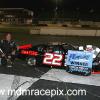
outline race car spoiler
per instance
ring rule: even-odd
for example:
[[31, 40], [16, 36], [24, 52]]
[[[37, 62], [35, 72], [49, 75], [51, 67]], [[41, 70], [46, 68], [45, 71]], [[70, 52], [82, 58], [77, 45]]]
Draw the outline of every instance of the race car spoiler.
[[28, 49], [32, 47], [32, 44], [27, 44], [25, 45], [20, 46], [17, 48], [22, 49]]

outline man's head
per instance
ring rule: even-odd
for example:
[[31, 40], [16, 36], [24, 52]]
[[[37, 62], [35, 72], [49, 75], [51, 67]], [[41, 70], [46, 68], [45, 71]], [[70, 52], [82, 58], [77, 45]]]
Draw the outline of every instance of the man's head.
[[11, 33], [7, 33], [5, 38], [6, 38], [7, 41], [11, 41], [12, 37]]

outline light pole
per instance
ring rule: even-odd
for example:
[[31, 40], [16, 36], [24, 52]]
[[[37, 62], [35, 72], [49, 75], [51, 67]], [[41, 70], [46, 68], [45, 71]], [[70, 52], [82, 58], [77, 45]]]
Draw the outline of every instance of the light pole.
[[93, 18], [94, 18], [93, 14], [94, 16], [94, 9], [90, 9], [90, 11], [89, 11], [91, 15], [91, 20], [94, 21]]
[[79, 21], [79, 12], [80, 8], [76, 8], [76, 12], [77, 10], [76, 15], [77, 21]]
[[59, 5], [62, 1], [63, 0], [53, 0], [53, 1], [55, 4], [54, 13], [54, 17], [55, 21], [56, 21], [58, 17], [58, 13]]
[[58, 10], [57, 12], [58, 8], [58, 0], [56, 0], [55, 3], [56, 5], [54, 9], [54, 20], [56, 21], [58, 14]]

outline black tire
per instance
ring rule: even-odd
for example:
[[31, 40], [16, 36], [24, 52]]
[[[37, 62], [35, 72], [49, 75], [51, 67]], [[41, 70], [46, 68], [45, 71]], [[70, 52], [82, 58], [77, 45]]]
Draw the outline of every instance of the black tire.
[[85, 73], [82, 75], [86, 76], [90, 76], [91, 74], [91, 70], [89, 69], [88, 73]]
[[7, 60], [4, 58], [1, 59], [1, 64], [2, 66], [6, 66], [7, 64]]
[[36, 58], [34, 57], [30, 57], [28, 58], [27, 59], [27, 64], [30, 66], [36, 66]]
[[90, 71], [89, 73], [85, 73], [82, 75], [86, 76], [90, 76], [91, 75]]

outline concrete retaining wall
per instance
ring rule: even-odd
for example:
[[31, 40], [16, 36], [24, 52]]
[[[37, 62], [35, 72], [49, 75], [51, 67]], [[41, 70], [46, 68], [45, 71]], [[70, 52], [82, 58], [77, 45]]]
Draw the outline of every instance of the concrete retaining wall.
[[37, 30], [34, 30], [34, 29], [30, 31], [31, 34], [35, 34], [48, 35], [66, 35], [79, 36], [100, 36], [100, 30], [89, 30], [75, 29], [71, 29], [57, 28], [41, 28]]
[[38, 28], [30, 30], [30, 34], [40, 34], [40, 29], [36, 29]]
[[97, 30], [96, 35], [96, 36], [100, 36], [100, 30]]

